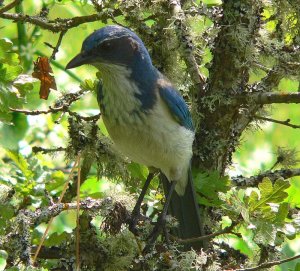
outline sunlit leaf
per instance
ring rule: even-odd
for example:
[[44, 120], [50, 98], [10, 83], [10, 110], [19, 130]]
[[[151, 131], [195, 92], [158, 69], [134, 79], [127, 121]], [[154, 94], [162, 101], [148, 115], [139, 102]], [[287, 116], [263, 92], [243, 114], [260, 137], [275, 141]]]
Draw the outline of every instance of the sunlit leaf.
[[17, 152], [16, 151], [6, 150], [6, 154], [16, 165], [22, 172], [24, 176], [28, 179], [32, 178], [33, 177], [33, 173], [29, 168], [29, 167], [28, 163], [24, 157], [24, 156]]
[[25, 136], [28, 129], [28, 125], [27, 118], [25, 115], [18, 113], [13, 113], [11, 114], [12, 118], [9, 124], [2, 124], [0, 127], [0, 144], [4, 147], [8, 149], [15, 150], [17, 150], [19, 145], [18, 145], [20, 140]]
[[[258, 186], [261, 194], [259, 200], [255, 195], [255, 199], [254, 199], [249, 202], [250, 208], [252, 212], [260, 208], [266, 207], [267, 202], [268, 203], [279, 203], [285, 199], [288, 195], [285, 191], [289, 186], [290, 186], [289, 181], [281, 179], [276, 180], [275, 184], [273, 185], [269, 178], [264, 178], [263, 180]], [[252, 197], [252, 192], [251, 195]]]
[[103, 197], [104, 193], [108, 188], [109, 186], [106, 180], [107, 179], [98, 179], [97, 176], [91, 176], [81, 185], [80, 189], [81, 197], [86, 197], [88, 196], [94, 198], [99, 198]]

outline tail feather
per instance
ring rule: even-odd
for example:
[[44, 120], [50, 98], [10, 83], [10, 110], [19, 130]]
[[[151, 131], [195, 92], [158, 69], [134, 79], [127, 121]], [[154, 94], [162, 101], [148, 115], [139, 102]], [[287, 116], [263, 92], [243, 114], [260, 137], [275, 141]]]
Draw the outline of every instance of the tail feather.
[[[178, 220], [179, 226], [173, 230], [172, 234], [173, 234], [179, 238], [184, 239], [198, 237], [203, 235], [203, 230], [202, 225], [200, 219], [200, 213], [199, 206], [196, 199], [196, 194], [194, 188], [191, 170], [189, 170], [188, 179], [187, 185], [183, 196], [179, 196], [175, 190], [173, 194], [169, 205], [168, 214], [174, 217]], [[165, 195], [167, 195], [170, 187], [170, 183], [165, 176], [161, 173], [161, 179], [163, 184]], [[203, 247], [203, 243], [199, 241], [188, 244], [183, 248], [187, 250], [192, 248], [195, 249], [199, 249]]]

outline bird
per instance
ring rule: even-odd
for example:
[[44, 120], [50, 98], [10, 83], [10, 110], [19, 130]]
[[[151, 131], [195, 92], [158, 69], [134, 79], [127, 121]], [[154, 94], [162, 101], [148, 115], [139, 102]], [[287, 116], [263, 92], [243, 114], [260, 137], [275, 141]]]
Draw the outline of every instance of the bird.
[[[88, 64], [97, 68], [103, 83], [98, 86], [97, 98], [102, 118], [116, 149], [132, 161], [161, 171], [166, 201], [158, 221], [165, 223], [166, 213], [176, 217], [179, 225], [175, 233], [178, 237], [183, 239], [196, 237], [202, 235], [202, 226], [200, 220], [199, 210], [191, 172], [192, 147], [195, 135], [192, 119], [188, 107], [183, 98], [170, 81], [153, 65], [150, 55], [143, 42], [134, 32], [125, 27], [117, 25], [108, 25], [93, 32], [83, 42], [81, 50], [67, 65], [66, 70]], [[151, 170], [133, 213], [137, 214], [148, 186], [154, 175]], [[152, 246], [162, 229], [158, 222], [150, 237], [149, 242]], [[192, 247], [201, 246], [198, 243]]]

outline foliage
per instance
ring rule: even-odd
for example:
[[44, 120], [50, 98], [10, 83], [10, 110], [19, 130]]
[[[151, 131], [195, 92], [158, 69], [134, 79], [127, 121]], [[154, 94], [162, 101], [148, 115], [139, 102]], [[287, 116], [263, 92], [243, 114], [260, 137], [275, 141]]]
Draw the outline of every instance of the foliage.
[[[277, 124], [255, 122], [255, 115], [268, 115], [280, 119], [296, 119], [299, 113], [299, 106], [289, 104], [253, 109], [254, 104], [243, 104], [238, 109], [232, 101], [232, 94], [277, 91], [299, 92], [299, 8], [296, 0], [282, 1], [234, 1], [207, 0], [203, 1], [182, 1], [184, 14], [171, 15], [171, 1], [162, 0], [156, 1], [82, 1], [28, 1], [5, 13], [25, 13], [45, 23], [55, 23], [57, 27], [51, 32], [38, 25], [5, 19], [1, 11], [10, 1], [0, 1], [0, 171], [0, 270], [58, 270], [74, 270], [75, 256], [76, 215], [74, 210], [68, 210], [67, 203], [74, 202], [76, 194], [76, 176], [71, 179], [64, 201], [67, 208], [55, 217], [39, 259], [38, 268], [30, 267], [31, 254], [39, 243], [51, 216], [45, 210], [58, 200], [79, 152], [82, 154], [80, 195], [83, 200], [90, 199], [97, 201], [113, 198], [113, 202], [96, 211], [88, 208], [81, 212], [80, 226], [82, 270], [139, 270], [145, 266], [151, 270], [232, 270], [292, 256], [299, 252], [300, 213], [300, 187], [297, 176], [288, 179], [264, 177], [256, 187], [241, 187], [232, 180], [233, 176], [243, 175], [247, 177], [261, 174], [268, 170], [298, 169], [299, 161], [297, 150], [299, 130]], [[130, 162], [114, 150], [102, 120], [93, 117], [99, 112], [95, 94], [99, 81], [93, 68], [79, 69], [75, 73], [64, 70], [64, 66], [80, 49], [82, 40], [95, 29], [107, 24], [117, 23], [130, 27], [140, 35], [149, 50], [155, 65], [174, 82], [192, 107], [197, 131], [193, 173], [198, 201], [200, 205], [206, 234], [224, 232], [207, 241], [207, 250], [182, 252], [179, 239], [166, 248], [161, 239], [154, 252], [145, 258], [138, 254], [151, 227], [148, 222], [141, 225], [141, 236], [135, 239], [122, 223], [122, 214], [133, 206], [133, 194], [137, 195], [149, 172], [145, 166]], [[51, 92], [48, 101], [41, 101], [38, 94], [40, 83], [32, 77], [33, 60], [40, 56], [52, 56], [59, 34], [64, 30], [69, 30], [64, 35], [57, 54], [50, 60], [59, 90]], [[163, 195], [158, 176], [152, 182], [143, 207], [144, 214], [154, 219], [162, 205]], [[208, 80], [204, 85], [205, 96], [195, 92], [194, 76], [187, 61], [192, 53], [201, 74]], [[71, 24], [59, 20], [93, 14], [100, 16], [97, 20], [68, 29], [63, 28]], [[116, 236], [104, 230], [107, 217], [111, 217], [112, 226], [121, 225]], [[300, 266], [296, 261], [282, 265], [276, 270], [299, 270]], [[238, 122], [240, 116], [251, 116], [247, 123]], [[27, 115], [27, 111], [41, 111], [34, 115]], [[52, 111], [65, 105], [68, 109]], [[48, 215], [38, 217], [41, 210]], [[116, 202], [125, 208], [116, 209]], [[247, 130], [237, 130], [244, 125]], [[48, 252], [53, 259], [45, 257]]]

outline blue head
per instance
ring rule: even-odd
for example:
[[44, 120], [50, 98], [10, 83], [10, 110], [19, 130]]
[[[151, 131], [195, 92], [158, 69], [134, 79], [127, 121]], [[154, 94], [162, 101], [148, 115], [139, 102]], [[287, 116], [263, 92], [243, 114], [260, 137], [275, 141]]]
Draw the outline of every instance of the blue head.
[[151, 59], [148, 52], [140, 38], [134, 33], [128, 29], [120, 26], [110, 25], [112, 26], [107, 26], [96, 31], [85, 39], [82, 46], [81, 52], [76, 56], [67, 64], [66, 69], [69, 69], [80, 66], [84, 64], [90, 64], [98, 67], [105, 66], [105, 64], [113, 64], [133, 68], [138, 65], [140, 65], [152, 67]]
[[[127, 79], [135, 83], [139, 91], [133, 95], [142, 102], [143, 110], [151, 109], [155, 102], [155, 96], [154, 92], [156, 80], [158, 76], [158, 72], [152, 65], [151, 59], [148, 52], [140, 38], [134, 33], [128, 29], [120, 26], [114, 26], [112, 25], [101, 28], [93, 33], [84, 40], [82, 47], [81, 52], [76, 56], [67, 64], [66, 69], [74, 68], [86, 64], [90, 64], [98, 68], [102, 77], [103, 81], [109, 81], [119, 85], [124, 85], [124, 82], [115, 82], [115, 76], [118, 73], [123, 73], [125, 69], [129, 75]], [[98, 93], [99, 97], [101, 97], [101, 92], [99, 89]]]

